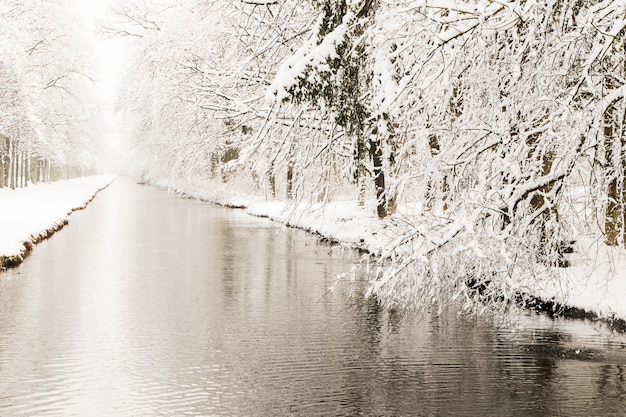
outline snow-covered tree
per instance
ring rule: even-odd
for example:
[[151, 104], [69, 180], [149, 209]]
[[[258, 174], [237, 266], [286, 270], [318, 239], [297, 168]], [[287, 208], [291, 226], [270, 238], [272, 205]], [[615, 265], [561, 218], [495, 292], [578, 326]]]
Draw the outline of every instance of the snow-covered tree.
[[[409, 230], [399, 231], [398, 244], [387, 253], [393, 264], [373, 283], [372, 292], [389, 305], [442, 305], [461, 297], [470, 309], [476, 300], [518, 302], [536, 286], [557, 277], [557, 268], [568, 264], [562, 255], [568, 248], [573, 219], [561, 215], [559, 206], [572, 199], [565, 193], [599, 182], [609, 189], [607, 232], [622, 221], [619, 206], [623, 201], [616, 181], [622, 174], [617, 113], [612, 110], [622, 98], [621, 82], [615, 82], [620, 55], [624, 11], [619, 2], [600, 2], [592, 6], [575, 1], [565, 2], [412, 1], [388, 6], [403, 4], [403, 19], [394, 21], [401, 64], [400, 93], [395, 103], [408, 124], [395, 130], [408, 132], [406, 142], [418, 155], [408, 158], [400, 151], [399, 161], [413, 160], [407, 171], [411, 179], [400, 176], [399, 182], [423, 191], [427, 198], [441, 198], [440, 204], [426, 204], [422, 210], [401, 225]], [[604, 160], [614, 162], [594, 168], [598, 175], [588, 175], [585, 166]], [[381, 23], [381, 34], [396, 11], [387, 8], [388, 18]]]
[[3, 183], [12, 186], [24, 186], [27, 182], [50, 178], [51, 166], [55, 165], [64, 171], [67, 166], [86, 168], [93, 157], [96, 139], [97, 110], [94, 105], [92, 84], [90, 78], [90, 49], [82, 40], [85, 32], [78, 19], [72, 13], [74, 4], [68, 1], [54, 2], [39, 0], [27, 4], [17, 1], [7, 1], [0, 5], [0, 28], [1, 47], [0, 70], [2, 77], [0, 92], [2, 96], [0, 130], [6, 141], [3, 158]]
[[[525, 301], [525, 294], [559, 276], [559, 268], [567, 267], [574, 233], [604, 234], [608, 245], [624, 245], [624, 65], [625, 5], [619, 1], [423, 0], [323, 0], [307, 2], [234, 0], [225, 2], [159, 3], [136, 2], [118, 9], [119, 20], [109, 30], [136, 40], [137, 50], [122, 100], [133, 126], [132, 144], [143, 156], [147, 180], [226, 182], [266, 189], [269, 195], [326, 201], [339, 192], [362, 199], [369, 175], [378, 213], [397, 240], [381, 257], [380, 270], [370, 289], [384, 305], [429, 307], [461, 300], [468, 310], [483, 302], [504, 306]], [[402, 214], [394, 214], [396, 205], [403, 206]]]
[[290, 57], [281, 65], [268, 93], [270, 99], [279, 102], [290, 100], [296, 105], [308, 102], [327, 112], [332, 122], [341, 128], [351, 143], [355, 163], [354, 174], [359, 180], [369, 171], [374, 180], [378, 214], [382, 219], [395, 211], [395, 199], [386, 182], [385, 172], [389, 173], [389, 165], [394, 158], [390, 141], [393, 136], [393, 128], [388, 114], [380, 109], [380, 103], [373, 100], [373, 84], [380, 80], [374, 78], [374, 69], [380, 66], [379, 55], [371, 55], [372, 50], [366, 33], [375, 18], [378, 7], [377, 1], [367, 0], [360, 1], [326, 0], [315, 3], [321, 12], [308, 40]]
[[223, 181], [242, 168], [255, 170], [259, 167], [237, 161], [244, 150], [254, 152], [253, 140], [263, 128], [269, 109], [263, 99], [270, 72], [275, 67], [272, 63], [281, 57], [279, 50], [287, 47], [295, 35], [292, 30], [295, 2], [214, 2], [198, 1], [182, 5], [171, 2], [153, 3], [136, 2], [118, 7], [115, 20], [107, 24], [107, 32], [130, 36], [136, 52], [134, 63], [127, 72], [124, 92], [120, 101], [136, 130], [130, 134], [135, 148], [144, 160], [144, 173], [149, 180], [156, 180]]

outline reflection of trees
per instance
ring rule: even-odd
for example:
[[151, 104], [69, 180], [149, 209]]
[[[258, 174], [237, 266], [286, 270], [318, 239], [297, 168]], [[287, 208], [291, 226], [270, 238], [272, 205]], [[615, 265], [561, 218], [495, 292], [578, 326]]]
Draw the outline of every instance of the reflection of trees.
[[547, 352], [551, 349], [556, 351], [555, 346], [559, 346], [562, 342], [563, 335], [557, 332], [542, 333], [541, 341], [537, 344], [536, 335], [531, 335], [531, 342], [519, 344], [498, 337], [496, 349], [506, 387], [512, 398], [518, 399], [526, 397], [525, 401], [534, 403], [535, 410], [550, 410], [556, 402], [554, 390], [559, 388], [555, 378], [555, 372], [558, 367], [557, 360], [558, 356]]
[[604, 364], [599, 367], [598, 376], [595, 382], [597, 386], [597, 394], [596, 398], [601, 399], [603, 409], [611, 410], [618, 415], [626, 415], [626, 368], [624, 365], [610, 364]]
[[382, 309], [375, 298], [354, 298], [352, 308], [354, 340], [352, 344], [355, 348], [354, 354], [345, 357], [351, 358], [350, 364], [343, 364], [343, 366], [349, 367], [348, 376], [345, 381], [346, 387], [350, 400], [354, 405], [350, 412], [356, 415], [360, 415], [367, 411], [369, 402], [381, 392], [380, 382], [376, 370], [381, 367]]
[[[275, 265], [278, 257], [275, 250], [277, 245], [274, 233], [268, 232], [265, 237], [265, 248], [263, 260], [259, 260], [259, 262], [264, 264], [264, 276], [265, 280], [264, 285], [264, 291], [265, 301], [270, 304], [271, 300], [271, 292], [273, 277], [284, 274], [286, 280], [289, 282], [292, 275], [292, 266], [290, 257], [292, 256], [292, 246], [289, 242], [285, 242], [288, 253], [286, 257], [286, 264], [284, 272]], [[285, 241], [287, 241], [288, 236], [285, 236]]]
[[216, 253], [212, 255], [215, 259], [215, 271], [220, 277], [219, 282], [224, 295], [224, 301], [234, 305], [238, 301], [245, 302], [246, 299], [253, 299], [257, 302], [272, 303], [272, 291], [276, 290], [272, 285], [277, 285], [281, 291], [287, 291], [293, 276], [297, 275], [297, 262], [293, 261], [298, 257], [294, 252], [293, 243], [290, 239], [291, 234], [287, 233], [276, 234], [274, 228], [258, 227], [248, 227], [245, 223], [241, 224], [236, 214], [230, 213], [233, 217], [227, 217], [218, 222], [215, 231], [209, 236], [215, 243], [213, 249]]
[[514, 335], [512, 340], [499, 337], [497, 345], [497, 352], [508, 391], [523, 403], [534, 404], [534, 410], [551, 415], [558, 412], [591, 415], [626, 415], [626, 373], [623, 365], [600, 363], [606, 359], [606, 350], [573, 345], [573, 335], [553, 330], [535, 330]]
[[425, 352], [422, 338], [428, 326], [426, 321], [419, 318], [404, 316], [398, 312], [384, 310], [374, 297], [367, 299], [356, 296], [351, 298], [350, 313], [353, 320], [348, 329], [353, 332], [351, 344], [355, 350], [351, 355], [345, 355], [350, 360], [342, 365], [349, 369], [344, 381], [345, 399], [351, 406], [349, 415], [405, 415], [409, 409], [413, 412], [420, 409], [423, 404], [422, 394], [428, 385], [424, 379], [422, 369]]
[[403, 318], [403, 313], [398, 310], [392, 309], [388, 311], [387, 320], [389, 331], [392, 334], [399, 334]]
[[426, 350], [427, 364], [424, 369], [424, 380], [427, 388], [422, 395], [424, 404], [437, 410], [447, 397], [454, 398], [446, 412], [453, 414], [484, 414], [488, 407], [498, 407], [505, 415], [509, 403], [507, 399], [511, 394], [498, 383], [502, 380], [500, 364], [494, 359], [492, 348], [495, 343], [495, 337], [493, 329], [469, 318], [457, 317], [456, 312], [447, 311], [438, 316], [433, 314], [430, 320]]
[[363, 338], [370, 354], [379, 354], [380, 352], [381, 333], [382, 325], [382, 308], [374, 296], [365, 300], [363, 304], [364, 315], [364, 319], [362, 324]]
[[577, 346], [572, 334], [552, 329], [538, 329], [506, 336], [483, 319], [458, 317], [455, 312], [445, 312], [441, 315], [433, 314], [426, 320], [400, 320], [397, 313], [383, 310], [371, 300], [360, 303], [354, 300], [350, 311], [353, 323], [355, 349], [359, 359], [344, 365], [351, 368], [342, 388], [346, 389], [345, 400], [354, 406], [349, 410], [355, 414], [365, 411], [372, 414], [406, 414], [408, 410], [419, 410], [425, 415], [441, 413], [447, 415], [478, 415], [485, 414], [526, 416], [543, 415], [575, 415], [583, 410], [586, 415], [626, 415], [625, 373], [623, 365], [597, 363], [606, 356], [604, 350]]
[[236, 294], [236, 275], [233, 270], [244, 261], [237, 254], [238, 252], [236, 246], [238, 241], [236, 236], [234, 227], [228, 222], [220, 222], [219, 229], [219, 235], [220, 243], [219, 248], [221, 255], [219, 258], [219, 264], [221, 271], [221, 280], [224, 297], [225, 302], [230, 303], [234, 301]]

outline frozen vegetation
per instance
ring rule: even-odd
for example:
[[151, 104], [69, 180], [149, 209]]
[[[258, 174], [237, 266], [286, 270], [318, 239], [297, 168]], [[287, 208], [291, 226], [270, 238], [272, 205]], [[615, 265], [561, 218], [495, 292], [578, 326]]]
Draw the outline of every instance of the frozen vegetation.
[[0, 189], [0, 270], [7, 266], [12, 266], [20, 263], [25, 255], [32, 249], [32, 245], [48, 237], [66, 224], [71, 213], [76, 210], [83, 209], [98, 191], [106, 187], [113, 180], [112, 176], [101, 175], [80, 178], [50, 183], [42, 183], [14, 190], [8, 189]]

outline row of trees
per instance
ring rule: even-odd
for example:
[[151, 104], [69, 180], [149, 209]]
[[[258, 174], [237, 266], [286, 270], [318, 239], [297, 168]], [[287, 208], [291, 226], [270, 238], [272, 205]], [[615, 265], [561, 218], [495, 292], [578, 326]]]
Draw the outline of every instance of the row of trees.
[[[261, 161], [252, 154], [260, 143], [271, 136], [263, 134], [271, 124], [268, 119], [270, 106], [264, 100], [265, 90], [281, 60], [289, 54], [293, 45], [305, 36], [312, 8], [308, 4], [270, 2], [226, 1], [194, 1], [182, 5], [172, 1], [148, 2], [139, 1], [118, 6], [110, 21], [105, 24], [104, 32], [128, 37], [130, 47], [134, 54], [123, 79], [119, 103], [123, 109], [132, 146], [131, 160], [140, 162], [140, 172], [147, 180], [156, 181], [164, 179], [190, 181], [195, 179], [224, 181], [240, 174], [240, 178], [255, 177], [259, 187], [276, 188], [270, 185], [279, 175], [268, 175]], [[228, 163], [237, 160], [236, 167]]]
[[39, 0], [27, 2], [7, 0], [0, 3], [0, 187], [20, 187], [32, 182], [56, 180], [83, 173], [93, 164], [98, 148], [96, 138], [102, 126], [99, 121], [99, 111], [94, 94], [91, 46], [83, 40], [87, 37], [86, 28], [78, 23], [83, 20], [73, 12], [74, 4], [70, 1], [53, 1]]
[[[221, 183], [278, 197], [322, 201], [349, 194], [362, 203], [372, 195], [378, 216], [387, 220], [398, 239], [382, 258], [385, 264], [370, 291], [388, 306], [428, 306], [462, 299], [470, 309], [477, 299], [507, 302], [558, 276], [558, 269], [566, 266], [571, 236], [587, 233], [602, 236], [607, 245], [624, 247], [626, 226], [624, 203], [626, 165], [624, 155], [626, 3], [614, 0], [506, 0], [497, 2], [488, 0], [312, 0], [308, 2], [285, 0], [234, 0], [217, 2], [196, 0], [185, 4], [142, 2], [120, 8], [106, 30], [136, 38], [136, 53], [121, 100], [132, 116], [130, 136], [135, 152], [142, 157], [142, 174], [150, 181]], [[402, 206], [404, 215], [392, 215]]]

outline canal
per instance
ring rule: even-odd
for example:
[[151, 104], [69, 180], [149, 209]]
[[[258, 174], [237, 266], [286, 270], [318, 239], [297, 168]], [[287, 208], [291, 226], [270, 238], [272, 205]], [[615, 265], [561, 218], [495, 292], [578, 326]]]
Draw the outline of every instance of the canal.
[[176, 196], [119, 177], [84, 210], [73, 214], [67, 227], [36, 247], [31, 255], [20, 267], [0, 273], [0, 416], [179, 416], [221, 415], [280, 416], [447, 416], [626, 415], [626, 338], [593, 324], [527, 314], [514, 329], [480, 318], [462, 318], [451, 312], [400, 317], [382, 310], [373, 301], [364, 300], [362, 284], [345, 282], [329, 292], [339, 274], [349, 269], [359, 255], [320, 242], [313, 236], [234, 210]]

